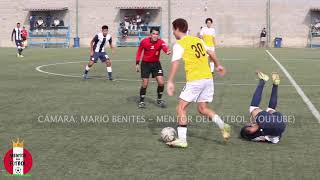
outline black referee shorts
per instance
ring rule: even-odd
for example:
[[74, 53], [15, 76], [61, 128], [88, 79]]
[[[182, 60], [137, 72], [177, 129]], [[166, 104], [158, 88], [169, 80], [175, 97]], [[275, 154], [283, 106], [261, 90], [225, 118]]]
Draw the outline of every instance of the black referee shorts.
[[162, 67], [160, 62], [142, 62], [141, 65], [141, 78], [149, 78], [150, 76], [150, 74], [152, 74], [152, 78], [154, 78], [158, 76], [163, 76], [163, 72]]

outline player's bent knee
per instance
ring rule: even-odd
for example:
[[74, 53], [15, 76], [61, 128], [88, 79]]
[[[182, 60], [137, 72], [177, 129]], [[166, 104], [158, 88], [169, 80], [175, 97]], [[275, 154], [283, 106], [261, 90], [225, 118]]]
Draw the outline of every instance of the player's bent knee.
[[251, 113], [250, 113], [253, 119], [254, 117], [254, 120], [261, 111], [262, 113], [262, 109], [259, 108], [259, 107], [254, 108], [250, 109]]
[[162, 76], [157, 76], [156, 79], [159, 87], [160, 86], [164, 86], [164, 80]]
[[88, 64], [89, 67], [92, 67], [94, 63], [93, 61], [90, 61]]
[[201, 114], [205, 114], [205, 110], [206, 108], [202, 106], [199, 105], [198, 108], [198, 112]]
[[180, 114], [184, 112], [185, 112], [185, 107], [183, 105], [179, 104], [176, 108], [177, 113]]
[[158, 86], [163, 87], [164, 87], [164, 82], [160, 82], [159, 81]]
[[142, 83], [142, 87], [145, 88], [149, 87], [148, 86], [148, 81], [143, 81]]
[[199, 113], [202, 114], [206, 114], [207, 108], [208, 110], [207, 103], [199, 103], [198, 105], [198, 109], [197, 107]]
[[266, 111], [272, 114], [272, 113], [276, 112], [276, 110], [271, 108], [267, 108]]
[[254, 110], [259, 109], [261, 109], [259, 107], [255, 106], [251, 106], [250, 105], [249, 110], [250, 115]]
[[181, 105], [179, 105], [176, 107], [176, 111], [178, 115], [182, 110]]

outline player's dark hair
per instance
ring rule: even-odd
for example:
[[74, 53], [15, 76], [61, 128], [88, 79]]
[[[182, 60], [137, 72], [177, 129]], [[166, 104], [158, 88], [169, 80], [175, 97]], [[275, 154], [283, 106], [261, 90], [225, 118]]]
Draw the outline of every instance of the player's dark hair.
[[102, 30], [107, 29], [108, 31], [108, 26], [107, 25], [103, 25], [102, 28]]
[[241, 127], [240, 135], [242, 138], [247, 139], [248, 138], [248, 134], [246, 130], [247, 126], [246, 126], [242, 128]]
[[181, 18], [179, 18], [175, 20], [172, 22], [173, 28], [176, 29], [174, 30], [179, 29], [180, 32], [186, 33], [188, 30], [188, 24], [186, 20]]
[[159, 27], [151, 27], [150, 29], [150, 33], [153, 33], [151, 32], [156, 31], [160, 33], [160, 31]]
[[212, 24], [213, 21], [212, 18], [208, 18], [205, 20], [205, 22], [206, 24], [209, 20]]
[[19, 21], [17, 24], [18, 25], [20, 25]]

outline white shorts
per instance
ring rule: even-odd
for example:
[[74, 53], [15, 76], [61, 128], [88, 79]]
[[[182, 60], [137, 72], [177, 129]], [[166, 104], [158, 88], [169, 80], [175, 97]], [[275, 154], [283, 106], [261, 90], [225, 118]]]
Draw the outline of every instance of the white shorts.
[[197, 80], [189, 82], [187, 82], [180, 95], [179, 98], [185, 101], [190, 102], [212, 102], [214, 93], [214, 84], [213, 79], [204, 79], [200, 80]]
[[251, 106], [250, 105], [249, 110], [250, 115], [255, 109], [259, 109], [260, 107], [255, 106]]
[[213, 45], [212, 47], [208, 47], [207, 50], [214, 51], [215, 51], [215, 47]]
[[266, 42], [266, 37], [261, 37], [260, 41], [262, 42]]

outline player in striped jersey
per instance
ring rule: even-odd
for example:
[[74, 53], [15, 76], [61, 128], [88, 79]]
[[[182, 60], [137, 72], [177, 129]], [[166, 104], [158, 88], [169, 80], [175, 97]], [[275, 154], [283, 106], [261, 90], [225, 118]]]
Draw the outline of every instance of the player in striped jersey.
[[97, 63], [98, 59], [102, 60], [100, 61], [106, 64], [107, 76], [106, 74], [107, 79], [108, 79], [112, 81], [113, 80], [112, 73], [112, 65], [111, 60], [107, 54], [106, 55], [105, 46], [108, 41], [110, 48], [112, 49], [112, 53], [113, 51], [112, 38], [110, 34], [108, 34], [108, 26], [104, 25], [103, 27], [102, 25], [102, 31], [99, 33], [95, 35], [90, 44], [90, 59], [88, 64], [86, 65], [83, 77], [84, 79], [88, 79], [88, 73], [91, 67], [96, 63]]
[[15, 27], [13, 30], [11, 36], [11, 41], [13, 41], [13, 37], [15, 39], [15, 43], [17, 48], [17, 57], [25, 57], [22, 54], [23, 49], [24, 49], [23, 45], [22, 41], [23, 43], [22, 35], [21, 37], [22, 31], [22, 29], [20, 27], [20, 23], [17, 23], [16, 29]]

